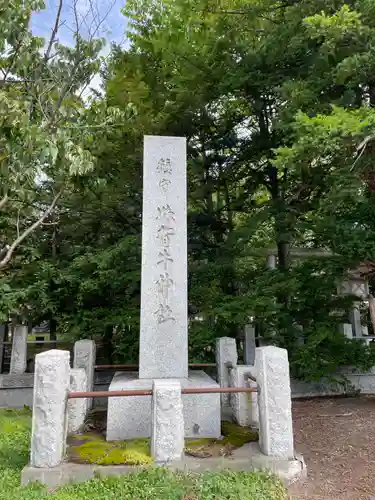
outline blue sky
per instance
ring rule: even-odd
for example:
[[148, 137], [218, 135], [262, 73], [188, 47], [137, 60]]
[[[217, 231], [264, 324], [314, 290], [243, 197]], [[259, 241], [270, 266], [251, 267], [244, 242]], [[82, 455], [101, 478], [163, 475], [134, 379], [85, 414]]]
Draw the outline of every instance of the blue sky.
[[[126, 0], [63, 0], [63, 7], [61, 16], [61, 20], [63, 24], [60, 28], [58, 38], [61, 43], [68, 45], [72, 44], [72, 30], [75, 26], [74, 19], [73, 5], [76, 2], [81, 34], [87, 37], [90, 26], [98, 25], [95, 18], [100, 20], [101, 24], [98, 32], [98, 36], [103, 37], [107, 40], [108, 47], [110, 42], [123, 43], [126, 24], [126, 19], [121, 12]], [[46, 9], [37, 13], [34, 13], [32, 19], [32, 30], [34, 34], [48, 39], [55, 22], [57, 10], [58, 10], [59, 0], [46, 0]], [[96, 14], [92, 15], [93, 9]]]

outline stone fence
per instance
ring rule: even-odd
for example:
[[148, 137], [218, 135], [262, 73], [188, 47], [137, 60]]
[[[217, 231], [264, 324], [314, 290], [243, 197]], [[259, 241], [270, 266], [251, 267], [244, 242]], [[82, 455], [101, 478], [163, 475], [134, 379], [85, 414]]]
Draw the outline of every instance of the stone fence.
[[[328, 378], [323, 378], [317, 381], [304, 381], [291, 378], [290, 384], [291, 386], [292, 399], [318, 397], [334, 396], [351, 394], [355, 392], [360, 392], [363, 394], [375, 394], [375, 366], [367, 372], [362, 372], [352, 367], [343, 367]], [[254, 367], [256, 355], [256, 341], [255, 330], [252, 325], [248, 325], [245, 329], [245, 337], [243, 349], [245, 365]], [[222, 338], [217, 341], [219, 345], [227, 345], [230, 347], [224, 348], [223, 346], [224, 351], [229, 348], [229, 353], [227, 353], [227, 360], [231, 362], [233, 366], [237, 366], [237, 351], [234, 339]], [[370, 342], [372, 337], [352, 337], [352, 326], [349, 324], [342, 324], [343, 333], [349, 338], [355, 338], [366, 342]], [[223, 372], [225, 368], [219, 354], [217, 354], [217, 363], [222, 363], [221, 367], [218, 366], [218, 372]], [[229, 379], [230, 375], [229, 371], [225, 376]]]
[[[27, 343], [27, 327], [20, 326], [15, 328], [13, 339], [11, 366], [10, 374], [0, 374], [0, 408], [22, 408], [26, 405], [32, 407], [33, 405], [33, 390], [35, 382], [35, 373], [25, 373], [26, 367]], [[94, 340], [79, 340], [74, 345], [74, 356], [72, 365], [74, 369], [84, 369], [87, 377], [87, 386], [85, 390], [93, 390], [94, 386], [94, 371], [96, 355], [96, 348]], [[107, 387], [110, 382], [110, 378], [104, 374], [97, 374], [96, 379], [97, 389], [102, 390]]]
[[[30, 463], [31, 468], [44, 469], [56, 467], [65, 460], [67, 434], [81, 431], [92, 402], [86, 398], [69, 399], [69, 392], [90, 392], [92, 389], [95, 348], [93, 341], [79, 341], [75, 355], [74, 368], [70, 369], [70, 353], [66, 351], [52, 350], [36, 355], [35, 370]], [[220, 373], [221, 387], [256, 387], [258, 392], [239, 394], [232, 398], [222, 397], [222, 404], [232, 406], [237, 419], [243, 425], [253, 424], [259, 427], [259, 446], [264, 455], [294, 460], [294, 453], [288, 356], [286, 350], [271, 346], [257, 348], [254, 367], [238, 367], [233, 364], [228, 378], [224, 368]], [[152, 455], [156, 463], [167, 463], [178, 460], [182, 457], [184, 446], [183, 392], [179, 380], [169, 379], [153, 380], [152, 395], [152, 425], [151, 448]], [[234, 352], [232, 339], [218, 339], [218, 354], [220, 361], [228, 366], [229, 358]], [[247, 412], [244, 420], [245, 406]]]
[[[22, 408], [26, 405], [32, 407], [33, 399], [34, 373], [25, 373], [27, 350], [27, 327], [18, 325], [15, 330], [13, 338], [11, 369], [10, 374], [0, 374], [0, 408]], [[365, 394], [375, 394], [375, 367], [364, 374], [349, 367], [342, 369], [330, 378], [313, 382], [309, 382], [291, 379], [290, 383], [291, 387], [292, 398], [296, 398], [341, 395], [359, 391]], [[217, 340], [216, 359], [216, 369], [218, 381], [222, 387], [234, 386], [249, 379], [249, 375], [254, 374], [256, 353], [255, 332], [253, 326], [249, 325], [245, 328], [244, 357], [244, 366], [238, 366], [238, 357], [235, 339], [225, 337]], [[74, 347], [74, 357], [73, 368], [80, 368], [89, 364], [88, 380], [90, 380], [90, 388], [96, 391], [106, 391], [113, 377], [113, 371], [101, 371], [94, 373], [95, 357], [95, 346], [92, 340], [77, 341]], [[230, 417], [232, 410], [228, 400], [243, 401], [249, 396], [222, 394], [221, 399], [224, 411], [229, 412]], [[107, 406], [107, 398], [95, 398], [94, 402], [95, 406]], [[91, 346], [91, 352], [91, 354], [85, 351], [87, 346]], [[346, 325], [347, 329], [351, 325]]]

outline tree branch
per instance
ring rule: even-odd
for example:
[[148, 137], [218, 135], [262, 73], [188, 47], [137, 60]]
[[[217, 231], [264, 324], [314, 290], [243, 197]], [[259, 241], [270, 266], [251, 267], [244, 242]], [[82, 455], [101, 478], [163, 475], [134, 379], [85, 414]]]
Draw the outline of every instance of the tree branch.
[[65, 188], [65, 186], [63, 186], [54, 198], [51, 204], [45, 211], [39, 219], [30, 226], [19, 236], [17, 238], [9, 247], [5, 255], [0, 262], [0, 269], [4, 268], [10, 261], [15, 250], [22, 242], [25, 238], [31, 234], [35, 229], [37, 229], [53, 210], [55, 207]]
[[[34, 94], [30, 108], [30, 118], [32, 118], [35, 112], [36, 105], [39, 98], [39, 92], [38, 81], [42, 74], [42, 73], [46, 66], [54, 43], [56, 38], [56, 35], [58, 31], [60, 22], [61, 13], [63, 5], [63, 0], [59, 0], [59, 4], [54, 26], [52, 30], [51, 36], [49, 40], [47, 48], [42, 60], [35, 72], [35, 76], [34, 80], [35, 84]], [[0, 266], [1, 269], [1, 263]]]
[[375, 136], [367, 136], [359, 145], [357, 148], [357, 156], [353, 164], [350, 169], [350, 171], [353, 171], [358, 161], [359, 161], [363, 154], [369, 142], [373, 141], [375, 138]]
[[54, 26], [51, 35], [48, 45], [47, 49], [44, 55], [43, 64], [46, 64], [49, 58], [52, 47], [56, 37], [57, 32], [58, 32], [61, 14], [62, 9], [63, 5], [63, 0], [60, 0]]

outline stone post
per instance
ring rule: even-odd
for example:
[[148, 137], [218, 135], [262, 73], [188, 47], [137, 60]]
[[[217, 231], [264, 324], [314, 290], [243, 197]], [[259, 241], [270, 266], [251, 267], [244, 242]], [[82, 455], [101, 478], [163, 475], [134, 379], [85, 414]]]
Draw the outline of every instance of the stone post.
[[25, 325], [18, 325], [13, 328], [12, 345], [11, 357], [10, 370], [10, 374], [21, 374], [25, 373], [27, 365], [27, 345], [28, 327]]
[[[87, 399], [70, 399], [67, 406], [68, 410], [68, 433], [70, 434], [77, 433], [81, 431], [85, 421], [87, 410]], [[72, 369], [70, 372], [70, 392], [85, 392], [87, 387], [87, 379], [85, 369]]]
[[7, 330], [7, 325], [5, 324], [0, 324], [0, 369], [0, 373], [3, 373], [4, 355], [4, 345], [5, 337]]
[[305, 345], [305, 336], [303, 328], [303, 326], [299, 324], [294, 324], [294, 325], [296, 332], [296, 341], [297, 345], [302, 346], [300, 345]]
[[361, 315], [360, 312], [360, 302], [354, 302], [351, 309], [350, 314], [350, 319], [353, 329], [353, 333], [354, 337], [361, 337], [362, 335]]
[[[230, 402], [232, 410], [232, 416], [235, 422], [244, 427], [252, 426], [257, 428], [259, 425], [258, 402], [258, 397], [257, 393], [232, 393], [231, 395]], [[230, 387], [238, 388], [251, 387], [257, 388], [257, 383], [249, 378], [250, 377], [255, 378], [255, 366], [238, 366], [230, 370]]]
[[[75, 343], [74, 348], [74, 360], [73, 365], [74, 369], [84, 369], [86, 374], [86, 392], [93, 392], [94, 382], [94, 374], [96, 359], [96, 346], [94, 340], [80, 340]], [[92, 398], [86, 398], [87, 409], [90, 410], [93, 403]]]
[[276, 256], [272, 254], [269, 254], [267, 258], [267, 263], [266, 265], [268, 269], [276, 269], [276, 264], [277, 264], [276, 260]]
[[259, 412], [259, 444], [262, 452], [266, 455], [280, 457], [288, 459], [294, 458], [293, 430], [292, 423], [290, 378], [289, 369], [288, 355], [286, 350], [273, 346], [257, 347], [256, 358], [256, 366], [257, 380], [260, 391], [258, 396]]
[[67, 421], [67, 396], [69, 388], [70, 368], [70, 355], [69, 351], [51, 350], [37, 355], [35, 359], [34, 391], [33, 400], [31, 448], [30, 467], [45, 468], [58, 466], [64, 459], [66, 447]]
[[351, 324], [349, 323], [342, 323], [344, 324], [340, 324], [339, 328], [340, 332], [344, 334], [347, 338], [352, 339], [353, 337], [353, 328]]
[[[223, 337], [216, 340], [216, 359], [218, 382], [221, 388], [225, 388], [229, 387], [229, 370], [228, 363], [232, 367], [237, 366], [238, 357], [237, 352], [236, 339], [228, 337]], [[222, 406], [229, 406], [230, 400], [229, 394], [221, 394], [221, 402]]]
[[153, 380], [153, 387], [152, 412], [152, 441], [151, 445], [152, 451], [152, 455], [156, 463], [167, 463], [172, 461], [181, 459], [184, 447], [184, 425], [183, 410], [180, 381], [175, 380], [165, 379], [163, 380]]
[[250, 324], [245, 326], [244, 352], [244, 364], [249, 366], [255, 364], [255, 351], [256, 347], [255, 334], [255, 327]]
[[369, 307], [369, 311], [373, 330], [375, 333], [375, 298], [371, 295], [370, 294], [368, 299]]
[[369, 335], [368, 328], [368, 326], [362, 326], [362, 337], [364, 341], [364, 343], [368, 346], [370, 344], [371, 340], [365, 338]]

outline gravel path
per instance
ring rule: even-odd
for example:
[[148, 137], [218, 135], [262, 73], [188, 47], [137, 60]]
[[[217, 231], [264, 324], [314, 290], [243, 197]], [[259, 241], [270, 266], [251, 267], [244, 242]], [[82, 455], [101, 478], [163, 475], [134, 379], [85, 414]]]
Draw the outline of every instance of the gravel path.
[[303, 454], [308, 467], [308, 479], [304, 482], [298, 482], [290, 487], [291, 498], [305, 500], [375, 500], [375, 397], [362, 396], [354, 398], [317, 399], [293, 402], [293, 414], [295, 441], [295, 448]]

